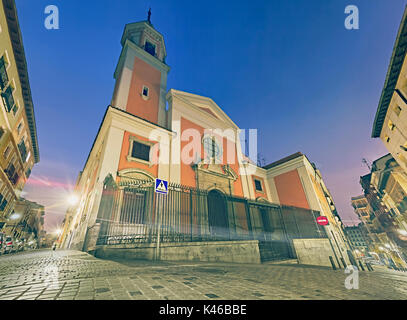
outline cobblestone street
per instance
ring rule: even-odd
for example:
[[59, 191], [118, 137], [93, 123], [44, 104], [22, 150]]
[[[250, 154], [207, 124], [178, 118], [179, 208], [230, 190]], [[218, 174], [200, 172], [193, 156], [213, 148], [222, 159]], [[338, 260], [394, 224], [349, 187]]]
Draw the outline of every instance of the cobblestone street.
[[134, 300], [149, 299], [187, 300], [246, 299], [250, 300], [263, 299], [407, 299], [407, 273], [376, 268], [374, 272], [359, 272], [359, 289], [350, 290], [346, 289], [344, 283], [347, 276], [343, 270], [333, 270], [328, 268], [303, 266], [292, 264], [273, 264], [251, 265], [185, 262], [165, 262], [157, 263], [145, 261], [137, 261], [125, 262], [101, 260], [80, 251], [59, 251], [41, 250], [0, 257], [0, 300], [91, 300]]

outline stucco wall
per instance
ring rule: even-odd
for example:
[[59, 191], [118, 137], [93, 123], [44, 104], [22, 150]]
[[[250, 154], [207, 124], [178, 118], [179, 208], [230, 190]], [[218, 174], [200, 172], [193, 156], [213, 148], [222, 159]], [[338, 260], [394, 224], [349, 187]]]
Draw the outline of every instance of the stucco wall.
[[299, 207], [303, 208], [310, 209], [307, 199], [299, 174], [297, 170], [291, 170], [291, 171], [284, 173], [274, 177], [274, 181], [276, 186], [279, 200], [280, 204]]

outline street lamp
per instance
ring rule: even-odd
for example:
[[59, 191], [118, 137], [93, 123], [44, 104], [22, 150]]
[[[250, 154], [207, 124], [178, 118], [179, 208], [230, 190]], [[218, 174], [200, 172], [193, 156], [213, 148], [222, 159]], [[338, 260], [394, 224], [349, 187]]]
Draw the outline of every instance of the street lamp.
[[8, 218], [11, 220], [16, 220], [20, 218], [21, 216], [21, 214], [19, 213], [14, 213]]
[[13, 235], [17, 227], [18, 223], [16, 220], [20, 219], [22, 216], [22, 214], [13, 212], [8, 219], [8, 221], [13, 221], [13, 226], [11, 230], [11, 234]]
[[72, 206], [76, 205], [79, 201], [79, 197], [75, 194], [71, 194], [67, 199], [68, 204]]

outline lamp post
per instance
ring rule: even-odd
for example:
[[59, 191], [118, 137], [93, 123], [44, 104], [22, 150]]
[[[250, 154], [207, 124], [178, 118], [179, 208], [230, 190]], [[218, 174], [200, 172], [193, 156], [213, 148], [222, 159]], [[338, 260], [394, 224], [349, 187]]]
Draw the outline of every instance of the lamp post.
[[11, 235], [13, 235], [18, 224], [16, 220], [20, 219], [21, 218], [21, 214], [19, 213], [15, 213], [13, 212], [7, 220], [8, 221], [13, 221], [13, 228], [11, 230]]

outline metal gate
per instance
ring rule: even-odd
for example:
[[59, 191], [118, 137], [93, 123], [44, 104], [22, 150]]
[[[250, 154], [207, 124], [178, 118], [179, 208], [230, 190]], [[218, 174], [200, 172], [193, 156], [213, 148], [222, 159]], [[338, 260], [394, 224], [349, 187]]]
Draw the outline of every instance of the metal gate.
[[274, 206], [251, 203], [250, 210], [250, 217], [252, 221], [253, 235], [255, 239], [259, 240], [259, 248], [262, 261], [281, 260], [296, 258], [294, 249], [292, 243], [292, 239], [288, 236], [282, 215], [281, 210], [279, 206]]

